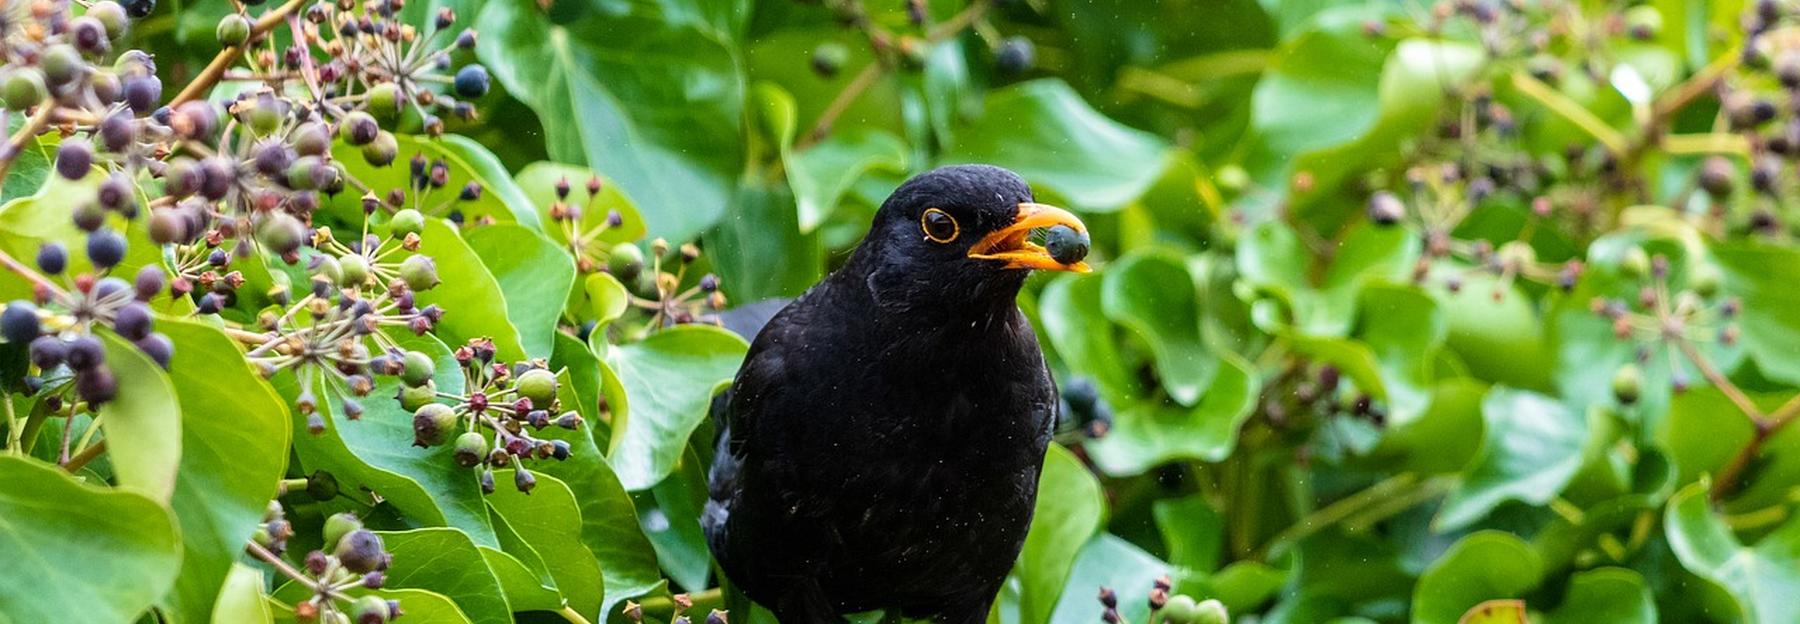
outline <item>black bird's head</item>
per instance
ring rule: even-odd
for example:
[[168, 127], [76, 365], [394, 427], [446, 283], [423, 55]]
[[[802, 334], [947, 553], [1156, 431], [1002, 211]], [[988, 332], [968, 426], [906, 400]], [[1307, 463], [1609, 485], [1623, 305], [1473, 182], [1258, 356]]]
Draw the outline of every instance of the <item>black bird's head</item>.
[[861, 276], [884, 307], [897, 305], [915, 309], [970, 306], [985, 301], [1011, 303], [1030, 270], [1089, 271], [1084, 261], [1062, 262], [1029, 237], [1033, 230], [1061, 225], [1085, 236], [1087, 227], [1076, 217], [1063, 209], [1036, 203], [1028, 185], [1018, 175], [1006, 169], [985, 165], [959, 165], [937, 168], [914, 177], [902, 184], [880, 207], [869, 232], [844, 272]]

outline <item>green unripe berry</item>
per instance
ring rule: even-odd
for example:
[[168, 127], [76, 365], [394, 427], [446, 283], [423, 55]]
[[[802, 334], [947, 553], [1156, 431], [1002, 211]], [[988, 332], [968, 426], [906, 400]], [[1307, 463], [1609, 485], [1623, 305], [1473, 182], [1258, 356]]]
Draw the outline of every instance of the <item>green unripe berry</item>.
[[378, 167], [386, 167], [396, 160], [399, 148], [397, 138], [390, 132], [384, 130], [378, 132], [375, 138], [361, 148], [362, 156], [368, 164]]
[[1197, 603], [1192, 597], [1185, 595], [1175, 595], [1170, 597], [1161, 610], [1162, 615], [1168, 624], [1194, 624], [1198, 609]]
[[519, 395], [529, 399], [540, 409], [547, 408], [555, 401], [558, 386], [556, 375], [545, 369], [531, 369], [519, 376], [515, 386]]
[[1651, 268], [1651, 260], [1647, 252], [1640, 247], [1634, 246], [1626, 251], [1619, 264], [1619, 269], [1622, 275], [1629, 279], [1640, 279], [1649, 273]]
[[1662, 15], [1656, 6], [1640, 5], [1627, 10], [1625, 17], [1628, 35], [1635, 39], [1646, 40], [1655, 38], [1662, 30], [1664, 24]]
[[849, 51], [844, 44], [837, 42], [825, 42], [817, 46], [814, 51], [811, 60], [812, 69], [821, 77], [830, 78], [836, 76], [848, 59]]
[[1630, 362], [1620, 367], [1616, 372], [1612, 380], [1612, 390], [1616, 399], [1622, 404], [1632, 404], [1641, 398], [1642, 382], [1642, 373], [1638, 366]]
[[39, 104], [46, 97], [47, 93], [43, 76], [36, 68], [20, 67], [12, 70], [5, 76], [2, 96], [8, 109], [22, 112]]
[[1230, 620], [1228, 610], [1218, 599], [1208, 599], [1198, 603], [1193, 621], [1194, 624], [1229, 624]]
[[38, 63], [48, 84], [63, 85], [73, 81], [79, 77], [85, 66], [80, 54], [73, 46], [66, 44], [55, 44], [44, 50]]
[[466, 468], [478, 465], [487, 457], [487, 444], [486, 439], [480, 432], [470, 431], [462, 434], [457, 438], [454, 447], [453, 457], [457, 464]]
[[258, 136], [265, 136], [278, 129], [282, 121], [282, 114], [273, 98], [258, 98], [242, 111], [241, 118]]
[[424, 447], [440, 445], [448, 441], [459, 425], [460, 418], [450, 406], [433, 402], [424, 404], [415, 410], [413, 426], [415, 435], [414, 445]]
[[607, 262], [608, 271], [622, 282], [630, 282], [638, 276], [644, 267], [644, 256], [642, 250], [632, 243], [626, 242], [617, 245], [610, 251]]
[[339, 286], [348, 288], [362, 286], [369, 276], [369, 265], [366, 257], [358, 254], [351, 254], [340, 257], [337, 262], [339, 269], [340, 278], [338, 282]]
[[1535, 251], [1528, 242], [1514, 240], [1506, 243], [1498, 250], [1499, 258], [1503, 265], [1510, 267], [1519, 267], [1530, 264], [1535, 263], [1536, 259]]
[[402, 387], [397, 397], [403, 409], [416, 411], [435, 401], [436, 396], [435, 383], [430, 381], [416, 387], [406, 386]]
[[354, 146], [362, 146], [374, 141], [380, 130], [379, 124], [368, 112], [356, 111], [348, 114], [338, 126], [340, 138]]
[[1687, 287], [1700, 297], [1711, 297], [1717, 293], [1723, 279], [1721, 272], [1715, 265], [1709, 263], [1696, 261], [1690, 264], [1687, 273]]
[[352, 604], [350, 612], [354, 624], [384, 624], [389, 621], [390, 613], [386, 599], [376, 595], [365, 595], [355, 600]]
[[337, 544], [345, 536], [354, 531], [364, 528], [363, 524], [356, 515], [348, 512], [342, 512], [330, 515], [323, 524], [323, 538], [325, 544]]
[[224, 47], [232, 47], [241, 46], [247, 42], [251, 34], [252, 26], [247, 18], [241, 14], [231, 13], [223, 17], [218, 24], [215, 33], [220, 44]]
[[318, 263], [312, 270], [312, 275], [322, 279], [331, 284], [340, 284], [342, 280], [342, 271], [340, 263], [336, 258], [320, 254]]
[[403, 261], [399, 269], [399, 275], [409, 288], [415, 291], [423, 291], [431, 289], [440, 283], [435, 267], [435, 263], [431, 257], [423, 255], [413, 255]]
[[396, 212], [390, 220], [389, 227], [391, 235], [397, 238], [401, 238], [409, 234], [420, 234], [425, 224], [423, 214], [416, 209], [408, 208]]
[[402, 101], [400, 97], [399, 88], [394, 83], [386, 82], [375, 85], [368, 92], [367, 109], [369, 113], [382, 120], [391, 120], [397, 117], [402, 110]]
[[403, 368], [400, 376], [403, 382], [410, 387], [417, 387], [422, 385], [433, 378], [435, 374], [435, 363], [429, 355], [418, 351], [408, 351], [403, 358]]
[[129, 26], [129, 21], [123, 7], [119, 4], [110, 0], [104, 0], [91, 5], [85, 15], [96, 18], [103, 26], [109, 39], [116, 40], [122, 37], [127, 33]]

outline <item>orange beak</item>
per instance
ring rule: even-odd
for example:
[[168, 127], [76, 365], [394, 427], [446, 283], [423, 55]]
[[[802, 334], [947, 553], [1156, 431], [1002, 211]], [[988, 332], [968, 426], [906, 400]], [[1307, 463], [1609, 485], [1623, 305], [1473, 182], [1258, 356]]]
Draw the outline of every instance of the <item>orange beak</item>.
[[1057, 260], [1042, 246], [1029, 241], [1031, 230], [1061, 225], [1083, 234], [1087, 232], [1085, 224], [1073, 214], [1063, 209], [1049, 205], [1027, 202], [1018, 204], [1019, 209], [1013, 223], [982, 238], [971, 247], [967, 257], [974, 259], [1003, 261], [1008, 269], [1030, 269], [1087, 273], [1092, 269], [1084, 262], [1078, 261], [1071, 264], [1065, 264]]

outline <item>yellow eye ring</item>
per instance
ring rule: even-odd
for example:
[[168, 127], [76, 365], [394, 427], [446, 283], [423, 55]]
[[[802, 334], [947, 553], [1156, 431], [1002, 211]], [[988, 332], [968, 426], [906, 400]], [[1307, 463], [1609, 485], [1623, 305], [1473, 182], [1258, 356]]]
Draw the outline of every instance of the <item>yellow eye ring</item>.
[[960, 234], [960, 226], [956, 219], [943, 210], [936, 208], [931, 208], [922, 213], [920, 221], [921, 229], [926, 239], [939, 244], [947, 244], [957, 239]]

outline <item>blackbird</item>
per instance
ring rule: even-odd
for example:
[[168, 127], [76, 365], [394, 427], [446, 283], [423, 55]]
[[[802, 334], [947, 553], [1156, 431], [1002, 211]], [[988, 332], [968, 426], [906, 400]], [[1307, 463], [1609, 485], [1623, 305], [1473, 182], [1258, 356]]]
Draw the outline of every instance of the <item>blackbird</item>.
[[702, 522], [711, 550], [728, 580], [787, 624], [843, 622], [843, 614], [877, 610], [957, 624], [984, 622], [993, 599], [1021, 548], [1034, 508], [1043, 457], [1057, 416], [1058, 394], [1031, 327], [1014, 300], [1031, 269], [1087, 272], [1079, 257], [1058, 259], [1028, 238], [1033, 229], [1062, 225], [1085, 235], [1085, 225], [1068, 211], [1036, 203], [1025, 181], [1007, 169], [967, 164], [936, 169], [906, 181], [879, 207], [868, 234], [846, 264], [775, 314], [756, 336], [731, 388], [714, 400], [712, 412], [720, 431]]

